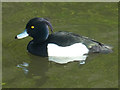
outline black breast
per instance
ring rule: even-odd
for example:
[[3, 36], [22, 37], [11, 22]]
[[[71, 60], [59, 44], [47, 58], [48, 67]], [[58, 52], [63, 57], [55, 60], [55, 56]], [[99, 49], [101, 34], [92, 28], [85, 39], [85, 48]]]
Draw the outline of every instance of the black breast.
[[48, 56], [47, 49], [47, 42], [41, 43], [35, 43], [32, 41], [34, 40], [30, 41], [27, 47], [28, 52], [29, 52], [35, 55], [42, 56]]

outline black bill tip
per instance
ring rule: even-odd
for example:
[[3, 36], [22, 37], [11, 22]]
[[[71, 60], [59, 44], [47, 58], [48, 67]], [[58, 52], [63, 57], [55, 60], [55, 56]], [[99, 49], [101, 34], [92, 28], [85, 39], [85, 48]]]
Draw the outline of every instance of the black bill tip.
[[15, 39], [17, 39], [17, 36], [15, 36]]

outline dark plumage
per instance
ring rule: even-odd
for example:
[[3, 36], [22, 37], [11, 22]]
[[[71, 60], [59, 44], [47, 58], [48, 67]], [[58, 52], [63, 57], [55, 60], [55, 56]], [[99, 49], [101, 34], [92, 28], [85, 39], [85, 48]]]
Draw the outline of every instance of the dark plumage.
[[[47, 47], [47, 46], [49, 43], [53, 43], [58, 45], [64, 47], [72, 45], [76, 43], [81, 43], [85, 45], [89, 50], [89, 53], [108, 53], [112, 52], [112, 47], [111, 47], [107, 45], [105, 45], [99, 42], [89, 38], [75, 34], [71, 32], [65, 32], [61, 31], [53, 33], [53, 29], [51, 23], [47, 20], [43, 18], [34, 18], [32, 19], [27, 23], [26, 27], [26, 31], [29, 36], [33, 37], [33, 40], [29, 42], [28, 47], [27, 45], [27, 49], [30, 53], [41, 56], [48, 56]], [[16, 35], [16, 39], [22, 38], [20, 37], [24, 37], [26, 36], [22, 36], [22, 34], [21, 34], [17, 36]], [[49, 30], [48, 26], [49, 26], [52, 32], [52, 34], [49, 34]]]

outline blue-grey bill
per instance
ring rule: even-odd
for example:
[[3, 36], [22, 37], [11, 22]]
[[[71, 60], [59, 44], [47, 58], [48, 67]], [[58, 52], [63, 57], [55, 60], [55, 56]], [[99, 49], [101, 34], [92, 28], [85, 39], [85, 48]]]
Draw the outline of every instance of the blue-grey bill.
[[21, 39], [27, 37], [28, 35], [27, 30], [25, 28], [24, 32], [21, 33], [17, 35], [17, 39]]

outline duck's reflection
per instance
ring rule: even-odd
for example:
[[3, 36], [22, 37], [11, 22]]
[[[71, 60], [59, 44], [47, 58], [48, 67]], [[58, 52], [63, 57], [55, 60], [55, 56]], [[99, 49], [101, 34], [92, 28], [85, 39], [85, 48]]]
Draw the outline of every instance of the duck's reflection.
[[28, 53], [28, 55], [30, 58], [29, 63], [25, 62], [22, 63], [17, 65], [17, 67], [22, 69], [24, 73], [27, 77], [27, 78], [31, 78], [35, 80], [36, 81], [36, 85], [39, 86], [40, 86], [45, 83], [48, 78], [46, 75], [46, 73], [48, 70], [48, 64], [49, 66], [48, 58], [38, 56], [34, 56], [34, 55]]

